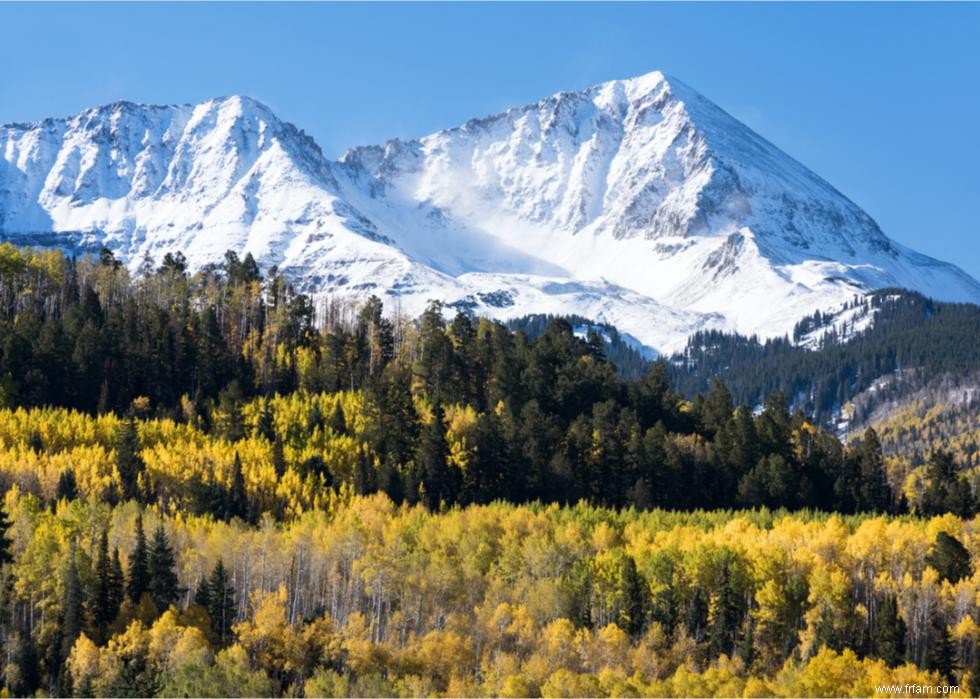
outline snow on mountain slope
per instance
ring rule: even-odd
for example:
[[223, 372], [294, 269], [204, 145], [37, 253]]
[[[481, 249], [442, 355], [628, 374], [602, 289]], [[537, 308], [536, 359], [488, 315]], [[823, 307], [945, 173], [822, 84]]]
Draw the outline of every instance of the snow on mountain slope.
[[157, 262], [166, 251], [182, 250], [194, 267], [221, 260], [225, 250], [249, 251], [266, 264], [278, 263], [311, 289], [339, 278], [361, 281], [378, 277], [395, 284], [409, 276], [432, 287], [452, 283], [396, 251], [371, 223], [334, 194], [336, 187], [329, 164], [313, 141], [291, 125], [279, 121], [266, 107], [249, 98], [233, 97], [190, 106], [152, 107], [122, 102], [86, 111], [70, 119], [49, 119], [39, 124], [0, 126], [0, 230], [5, 239], [94, 250], [105, 244], [135, 269], [147, 255]]
[[679, 81], [654, 73], [636, 79], [606, 83], [579, 93], [559, 93], [551, 98], [410, 142], [392, 141], [387, 146], [353, 149], [342, 158], [347, 177], [338, 175], [345, 198], [378, 220], [393, 212], [417, 214], [392, 237], [415, 258], [451, 273], [475, 265], [482, 269], [496, 264], [472, 252], [485, 236], [518, 253], [529, 274], [543, 264], [560, 267], [561, 274], [578, 279], [603, 279], [684, 310], [723, 315], [726, 327], [763, 335], [785, 334], [799, 317], [820, 308], [836, 306], [861, 292], [887, 286], [911, 287], [941, 298], [980, 301], [980, 285], [960, 270], [901, 248], [885, 237], [873, 220], [834, 188]]
[[574, 313], [610, 323], [658, 351], [673, 351], [696, 329], [715, 327], [768, 336], [786, 334], [801, 316], [881, 287], [908, 287], [941, 299], [980, 302], [980, 284], [957, 268], [913, 252], [888, 240], [869, 216], [824, 181], [676, 79], [654, 73], [549, 98], [419, 139], [352, 149], [337, 162], [327, 161], [310, 138], [254, 100], [234, 96], [191, 106], [156, 107], [119, 103], [85, 111], [72, 118], [0, 127], [0, 238], [90, 251], [106, 244], [135, 269], [147, 255], [157, 260], [167, 251], [182, 249], [194, 267], [219, 260], [226, 249], [252, 252], [263, 265], [277, 264], [307, 291], [363, 297], [373, 292], [415, 314], [432, 298], [502, 319], [532, 313]]

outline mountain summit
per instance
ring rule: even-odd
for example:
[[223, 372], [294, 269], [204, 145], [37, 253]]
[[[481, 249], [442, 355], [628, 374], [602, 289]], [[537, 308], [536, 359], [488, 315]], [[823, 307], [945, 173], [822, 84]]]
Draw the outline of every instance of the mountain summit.
[[193, 267], [220, 260], [226, 249], [252, 253], [264, 265], [276, 264], [306, 291], [360, 297], [374, 293], [412, 313], [436, 297], [458, 308], [503, 318], [532, 313], [574, 313], [611, 323], [652, 349], [671, 352], [694, 330], [714, 327], [769, 336], [786, 334], [800, 317], [882, 287], [906, 287], [943, 300], [980, 302], [980, 284], [958, 268], [914, 252], [888, 239], [866, 213], [823, 180], [683, 83], [657, 72], [552, 97], [418, 139], [352, 149], [338, 161], [327, 160], [313, 140], [253, 99], [235, 96], [188, 106], [149, 106], [122, 102], [87, 110], [71, 118], [0, 126], [0, 238], [23, 244], [55, 245], [81, 251], [107, 246], [132, 267], [176, 249], [184, 252]]

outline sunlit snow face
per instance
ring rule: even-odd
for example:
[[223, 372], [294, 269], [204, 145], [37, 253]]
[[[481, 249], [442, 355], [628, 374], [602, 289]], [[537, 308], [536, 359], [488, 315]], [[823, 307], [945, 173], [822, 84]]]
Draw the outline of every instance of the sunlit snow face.
[[697, 328], [722, 328], [766, 336], [785, 335], [802, 315], [839, 305], [870, 289], [904, 285], [943, 299], [980, 301], [980, 286], [957, 269], [907, 251], [884, 237], [872, 219], [825, 182], [679, 81], [653, 73], [550, 98], [423, 138], [352, 150], [339, 162], [326, 161], [314, 142], [255, 100], [235, 96], [191, 106], [157, 107], [120, 103], [33, 125], [0, 127], [0, 235], [7, 239], [88, 249], [108, 245], [135, 270], [147, 254], [155, 261], [173, 249], [183, 251], [193, 268], [221, 260], [226, 249], [252, 253], [265, 267], [275, 264], [309, 292], [357, 297], [377, 294], [409, 313], [419, 312], [432, 297], [463, 304], [469, 310], [502, 318], [534, 313], [577, 314], [613, 324], [649, 347], [672, 352]]

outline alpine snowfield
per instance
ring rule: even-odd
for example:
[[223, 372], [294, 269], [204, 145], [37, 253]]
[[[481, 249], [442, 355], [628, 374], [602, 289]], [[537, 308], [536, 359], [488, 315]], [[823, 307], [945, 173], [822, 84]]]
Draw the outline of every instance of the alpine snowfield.
[[699, 328], [721, 328], [763, 336], [786, 335], [800, 317], [882, 287], [905, 287], [942, 300], [980, 302], [980, 284], [955, 266], [915, 253], [889, 240], [869, 216], [837, 190], [680, 81], [655, 73], [549, 98], [415, 140], [352, 149], [338, 161], [327, 160], [312, 139], [252, 98], [230, 97], [191, 106], [153, 106], [117, 103], [84, 111], [73, 118], [0, 126], [0, 239], [22, 244], [54, 245], [84, 253], [108, 246], [133, 269], [170, 251], [183, 251], [193, 268], [221, 260], [226, 249], [252, 253], [263, 266], [277, 265], [306, 292], [363, 298], [376, 293], [391, 307], [416, 314], [432, 299], [500, 319], [532, 313], [577, 314], [612, 324], [655, 351], [672, 352]]

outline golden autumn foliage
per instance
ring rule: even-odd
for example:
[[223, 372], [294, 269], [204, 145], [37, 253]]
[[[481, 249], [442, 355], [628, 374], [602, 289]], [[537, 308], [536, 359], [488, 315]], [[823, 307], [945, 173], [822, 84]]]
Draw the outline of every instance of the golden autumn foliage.
[[973, 397], [972, 402], [921, 400], [908, 403], [885, 419], [875, 422], [875, 428], [882, 442], [889, 478], [913, 509], [921, 509], [925, 493], [930, 484], [930, 477], [926, 461], [934, 451], [939, 450], [948, 453], [965, 480], [974, 489], [980, 488], [980, 421]]
[[[938, 531], [954, 534], [976, 558], [980, 537], [974, 523], [950, 515], [930, 519], [828, 515], [815, 513], [614, 511], [582, 504], [572, 507], [495, 504], [432, 513], [419, 506], [396, 506], [385, 495], [336, 499], [328, 509], [312, 509], [281, 523], [266, 517], [256, 526], [145, 508], [144, 527], [151, 532], [161, 522], [176, 551], [176, 569], [184, 595], [176, 607], [149, 621], [132, 620], [100, 647], [83, 633], [74, 644], [67, 662], [75, 688], [103, 696], [140, 685], [159, 695], [305, 692], [305, 696], [395, 695], [584, 696], [870, 696], [880, 684], [942, 684], [936, 673], [927, 670], [923, 609], [942, 614], [963, 661], [977, 654], [980, 572], [951, 584], [924, 562]], [[95, 533], [105, 527], [128, 563], [138, 506], [75, 501], [44, 509], [37, 497], [14, 486], [7, 494], [16, 586], [53, 620], [64, 596], [63, 568], [75, 540], [81, 580], [91, 580]], [[717, 582], [723, 566], [740, 596], [751, 600], [745, 611], [752, 624], [752, 652], [746, 651], [742, 631], [735, 655], [712, 655], [708, 635], [698, 640], [686, 621], [696, 589], [704, 593], [707, 625], [721, 612]], [[866, 631], [868, 601], [882, 594], [895, 595], [909, 631], [909, 662], [890, 667], [875, 657], [860, 657], [847, 646]], [[193, 621], [192, 592], [221, 558], [236, 593], [236, 620], [228, 645], [219, 644]], [[628, 593], [623, 572], [626, 559], [634, 561], [649, 605], [649, 621], [640, 634], [632, 637], [615, 621]], [[138, 658], [140, 674], [126, 674]], [[964, 687], [969, 679], [965, 668], [958, 674]]]

